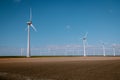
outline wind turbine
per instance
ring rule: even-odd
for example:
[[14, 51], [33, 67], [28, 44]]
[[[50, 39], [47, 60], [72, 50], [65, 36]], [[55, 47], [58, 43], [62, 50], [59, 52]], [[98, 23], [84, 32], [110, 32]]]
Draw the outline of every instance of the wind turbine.
[[86, 50], [87, 38], [88, 32], [86, 32], [84, 36], [81, 38], [79, 38], [83, 40], [83, 44], [84, 56], [86, 56]]
[[29, 59], [30, 56], [30, 52], [31, 54], [30, 49], [30, 27], [32, 27], [35, 32], [36, 30], [37, 29], [33, 26], [32, 21], [32, 11], [30, 7], [30, 18], [28, 22], [27, 23], [28, 27], [27, 28], [28, 32], [27, 41], [27, 56]]
[[113, 53], [115, 57], [116, 53], [115, 48], [116, 44], [113, 44], [112, 47], [113, 49]]
[[105, 43], [101, 41], [103, 52], [103, 56], [106, 56], [105, 47]]

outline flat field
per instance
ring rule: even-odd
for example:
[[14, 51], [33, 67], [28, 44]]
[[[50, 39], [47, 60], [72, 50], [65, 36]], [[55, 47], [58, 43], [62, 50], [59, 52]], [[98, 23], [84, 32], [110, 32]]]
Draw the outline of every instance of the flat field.
[[120, 80], [120, 57], [42, 57], [40, 58], [0, 58], [0, 80]]

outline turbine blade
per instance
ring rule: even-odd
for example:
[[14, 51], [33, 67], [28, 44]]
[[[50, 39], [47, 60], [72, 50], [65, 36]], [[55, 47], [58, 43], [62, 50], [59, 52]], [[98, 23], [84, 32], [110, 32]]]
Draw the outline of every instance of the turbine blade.
[[83, 39], [82, 36], [80, 39], [84, 40]]
[[27, 31], [29, 26], [29, 24], [25, 29], [25, 31]]
[[105, 44], [101, 39], [100, 42], [102, 45], [106, 45]]
[[87, 37], [88, 33], [87, 31], [84, 37], [85, 39]]
[[35, 31], [37, 32], [36, 28], [32, 25], [34, 24], [31, 24], [31, 26], [34, 30]]
[[30, 7], [30, 21], [32, 21], [32, 9]]
[[25, 32], [28, 28], [27, 26], [25, 29]]

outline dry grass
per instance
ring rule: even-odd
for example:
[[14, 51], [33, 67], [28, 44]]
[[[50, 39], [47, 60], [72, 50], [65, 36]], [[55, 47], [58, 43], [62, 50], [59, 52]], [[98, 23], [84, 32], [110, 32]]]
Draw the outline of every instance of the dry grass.
[[49, 57], [45, 58], [4, 58], [0, 59], [0, 80], [120, 80], [120, 57]]

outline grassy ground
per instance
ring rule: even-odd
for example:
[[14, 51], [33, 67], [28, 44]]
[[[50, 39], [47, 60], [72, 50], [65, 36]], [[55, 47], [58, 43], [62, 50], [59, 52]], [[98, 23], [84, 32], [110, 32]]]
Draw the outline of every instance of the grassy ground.
[[42, 58], [0, 58], [0, 80], [120, 80], [120, 57], [44, 57]]

